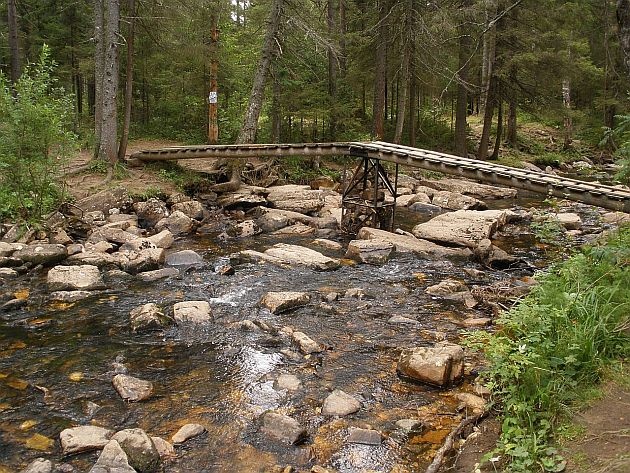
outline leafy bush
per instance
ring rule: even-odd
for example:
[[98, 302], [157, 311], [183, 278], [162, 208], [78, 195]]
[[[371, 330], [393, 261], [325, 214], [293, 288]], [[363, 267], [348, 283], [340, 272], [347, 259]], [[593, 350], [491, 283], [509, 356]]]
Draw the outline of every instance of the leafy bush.
[[52, 75], [54, 64], [49, 58], [50, 54], [48, 47], [44, 46], [38, 63], [29, 65], [17, 83], [11, 86], [5, 76], [0, 73], [0, 168], [1, 172], [0, 183], [0, 218], [10, 218], [36, 222], [63, 200], [63, 189], [59, 181], [59, 175], [62, 164], [73, 148], [75, 137], [71, 131], [72, 101], [61, 88], [56, 87], [56, 81]]
[[617, 125], [614, 129], [606, 129], [603, 138], [599, 144], [601, 146], [611, 146], [616, 149], [615, 155], [618, 158], [617, 163], [620, 167], [619, 171], [615, 177], [626, 184], [630, 184], [630, 114], [626, 115], [620, 115], [616, 117], [619, 121]]
[[626, 357], [630, 352], [628, 330], [630, 326], [630, 294], [627, 290], [630, 285], [630, 228], [625, 228], [603, 245], [590, 247], [560, 264], [540, 278], [540, 283], [522, 303], [502, 316], [497, 323], [499, 330], [494, 334], [482, 332], [472, 334], [468, 340], [471, 345], [483, 351], [490, 365], [484, 375], [495, 399], [501, 406], [503, 421], [498, 451], [508, 459], [507, 471], [560, 471], [565, 465], [551, 444], [556, 423], [586, 389], [598, 381], [604, 368], [615, 359]]

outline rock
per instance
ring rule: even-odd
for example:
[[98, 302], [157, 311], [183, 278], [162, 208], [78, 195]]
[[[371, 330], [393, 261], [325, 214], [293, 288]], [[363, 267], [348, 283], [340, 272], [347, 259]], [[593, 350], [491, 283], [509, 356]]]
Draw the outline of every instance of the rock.
[[274, 231], [272, 235], [283, 236], [308, 236], [316, 234], [318, 231], [316, 228], [302, 224], [303, 223], [296, 223], [296, 224], [288, 226], [279, 230]]
[[183, 301], [175, 304], [173, 309], [175, 322], [179, 324], [184, 323], [202, 324], [211, 321], [210, 308], [210, 304], [206, 301]]
[[436, 344], [434, 347], [423, 347], [403, 350], [399, 359], [397, 367], [398, 372], [404, 376], [415, 380], [442, 387], [457, 380], [463, 376], [464, 364], [464, 359], [463, 348], [457, 345], [444, 342]]
[[43, 458], [38, 458], [33, 461], [24, 469], [19, 472], [22, 473], [52, 473], [53, 465], [51, 461]]
[[11, 256], [14, 252], [22, 249], [26, 247], [26, 245], [13, 243], [9, 243], [2, 241], [0, 241], [0, 257], [7, 257]]
[[161, 464], [160, 456], [151, 438], [141, 429], [136, 428], [132, 429], [125, 429], [116, 433], [111, 439], [117, 441], [121, 448], [126, 453], [129, 465], [139, 473], [152, 473], [158, 471]]
[[343, 245], [337, 242], [326, 239], [318, 238], [320, 239], [315, 239], [313, 242], [314, 245], [320, 246], [329, 250], [336, 251], [340, 251], [343, 249]]
[[373, 264], [383, 264], [388, 261], [395, 250], [394, 244], [386, 240], [372, 239], [368, 240], [354, 240], [349, 242], [346, 257], [357, 260], [364, 263]]
[[336, 184], [334, 180], [329, 176], [320, 176], [311, 181], [309, 184], [310, 188], [315, 190], [322, 189], [331, 189], [335, 188]]
[[424, 291], [428, 294], [438, 296], [443, 296], [457, 293], [469, 290], [464, 283], [460, 281], [453, 279], [449, 278], [435, 285], [429, 287]]
[[325, 468], [319, 465], [316, 465], [311, 468], [311, 473], [337, 473], [337, 470], [329, 469], [330, 468]]
[[23, 261], [17, 258], [13, 257], [0, 257], [0, 267], [4, 268], [7, 267], [19, 267], [24, 265]]
[[260, 205], [265, 205], [267, 202], [265, 197], [269, 192], [269, 190], [265, 188], [252, 186], [242, 186], [239, 187], [238, 192], [222, 194], [217, 200], [218, 205], [225, 208], [227, 210], [238, 208], [248, 209]]
[[362, 299], [365, 297], [365, 293], [362, 288], [350, 288], [345, 291], [344, 296], [346, 298], [353, 298]]
[[414, 319], [398, 315], [394, 315], [388, 319], [388, 323], [393, 324], [406, 324], [417, 325], [418, 321]]
[[416, 202], [408, 206], [410, 211], [424, 215], [431, 216], [440, 214], [444, 211], [442, 207], [433, 204], [421, 202]]
[[517, 263], [519, 259], [508, 254], [508, 253], [492, 244], [489, 239], [482, 239], [474, 250], [475, 257], [483, 264], [489, 267], [500, 269], [504, 269], [509, 267], [513, 264]]
[[371, 429], [353, 428], [349, 428], [349, 435], [347, 441], [349, 443], [355, 443], [367, 445], [374, 445], [372, 446], [380, 445], [382, 441], [382, 437], [381, 433], [375, 430]]
[[8, 312], [20, 309], [28, 305], [28, 299], [20, 298], [14, 298], [0, 305], [0, 312]]
[[301, 386], [301, 381], [296, 376], [289, 374], [280, 374], [273, 384], [273, 389], [278, 390], [297, 391]]
[[474, 415], [480, 414], [485, 411], [486, 402], [483, 398], [473, 394], [467, 393], [457, 393], [456, 397], [462, 404], [461, 408], [466, 408], [471, 410]]
[[470, 209], [477, 210], [483, 210], [487, 208], [485, 203], [473, 197], [467, 196], [457, 192], [444, 191], [440, 191], [435, 193], [432, 200], [432, 204], [451, 210], [466, 210]]
[[129, 465], [127, 455], [118, 443], [117, 441], [113, 440], [106, 444], [97, 461], [89, 471], [89, 473], [137, 473], [136, 470]]
[[90, 290], [101, 289], [105, 287], [98, 267], [90, 265], [80, 265], [78, 266], [57, 266], [49, 270], [47, 276], [47, 284], [49, 289], [53, 291], [76, 290]]
[[190, 423], [183, 426], [173, 435], [171, 439], [174, 444], [180, 444], [185, 442], [190, 439], [200, 435], [205, 432], [206, 429], [201, 424]]
[[292, 333], [292, 338], [294, 342], [299, 348], [302, 353], [307, 354], [318, 353], [323, 351], [323, 349], [320, 345], [302, 332], [296, 331]]
[[266, 212], [256, 220], [256, 224], [262, 231], [267, 233], [276, 231], [285, 227], [289, 224], [289, 218], [285, 215], [281, 213], [277, 212]]
[[276, 314], [294, 309], [306, 305], [310, 301], [310, 297], [307, 293], [299, 292], [269, 292], [264, 295], [260, 301], [260, 305], [267, 308], [271, 313]]
[[164, 314], [157, 304], [153, 303], [148, 303], [133, 309], [130, 313], [130, 323], [132, 331], [136, 332], [141, 331], [159, 330], [169, 325], [173, 322], [173, 319]]
[[83, 252], [74, 254], [66, 259], [65, 264], [76, 265], [89, 265], [101, 268], [105, 268], [109, 266], [114, 266], [118, 263], [116, 257], [107, 253], [103, 253], [91, 251], [85, 251]]
[[108, 429], [95, 426], [88, 425], [65, 429], [60, 434], [60, 441], [63, 455], [67, 455], [77, 453], [96, 450], [103, 448], [109, 441], [114, 432]]
[[622, 212], [607, 212], [602, 216], [602, 220], [604, 223], [620, 225], [626, 223], [630, 223], [630, 214]]
[[230, 265], [222, 265], [215, 269], [216, 274], [218, 274], [222, 276], [231, 276], [235, 274], [235, 269]]
[[123, 374], [117, 374], [112, 380], [113, 385], [119, 394], [124, 400], [133, 402], [140, 401], [147, 399], [153, 394], [153, 385], [151, 382]]
[[250, 250], [241, 251], [240, 256], [246, 259], [260, 260], [282, 265], [303, 265], [313, 269], [322, 271], [331, 270], [339, 268], [341, 264], [339, 260], [328, 257], [314, 250], [300, 246], [279, 243], [268, 249], [263, 253]]
[[152, 198], [144, 202], [138, 202], [133, 205], [134, 210], [138, 216], [140, 223], [146, 228], [154, 227], [159, 221], [169, 216], [169, 212], [165, 203], [160, 200], [155, 198]]
[[408, 207], [416, 203], [421, 203], [428, 204], [432, 203], [428, 195], [424, 193], [420, 193], [412, 194], [414, 193], [406, 195], [402, 195], [397, 198], [397, 205]]
[[0, 279], [11, 279], [15, 278], [19, 275], [18, 274], [15, 270], [8, 268], [2, 268], [4, 267], [0, 268]]
[[65, 259], [68, 255], [66, 247], [64, 245], [56, 244], [34, 244], [26, 247], [13, 253], [13, 257], [18, 259], [24, 262], [28, 262], [34, 265], [53, 265]]
[[183, 250], [177, 252], [168, 254], [166, 257], [164, 262], [166, 266], [175, 267], [180, 267], [183, 269], [188, 269], [192, 267], [198, 268], [205, 265], [205, 260], [199, 254], [192, 250]]
[[93, 225], [100, 225], [104, 224], [106, 220], [105, 213], [99, 210], [95, 210], [97, 211], [86, 212], [83, 214], [82, 221], [88, 224]]
[[134, 214], [125, 214], [122, 213], [118, 214], [111, 214], [107, 217], [106, 222], [114, 224], [127, 224], [125, 228], [119, 227], [125, 229], [131, 227], [138, 227], [139, 217]]
[[54, 244], [68, 245], [73, 243], [73, 241], [68, 235], [65, 230], [60, 228], [51, 232], [48, 237], [49, 243]]
[[579, 215], [575, 213], [559, 213], [552, 216], [552, 218], [558, 221], [565, 229], [570, 230], [577, 230], [581, 229], [582, 225], [582, 221]]
[[165, 229], [156, 234], [151, 236], [146, 239], [154, 244], [158, 248], [162, 248], [166, 249], [171, 247], [174, 242], [174, 237], [172, 233], [167, 229]]
[[470, 317], [463, 320], [462, 323], [463, 327], [474, 328], [485, 327], [491, 325], [492, 321], [491, 318], [482, 317], [478, 318], [474, 317]]
[[384, 230], [363, 227], [358, 233], [358, 238], [365, 240], [369, 240], [376, 239], [391, 242], [395, 247], [397, 252], [402, 253], [412, 252], [423, 258], [434, 259], [442, 259], [448, 257], [469, 257], [472, 253], [469, 249], [450, 248], [444, 247], [428, 241], [419, 239], [411, 235], [404, 235], [388, 232]]
[[286, 415], [271, 411], [267, 411], [262, 417], [261, 427], [260, 431], [265, 435], [290, 445], [294, 445], [299, 443], [306, 437], [307, 433], [305, 429], [298, 423], [298, 421]]
[[182, 202], [172, 205], [172, 211], [178, 211], [182, 213], [188, 217], [192, 219], [198, 220], [202, 220], [204, 215], [204, 210], [203, 206], [200, 202], [193, 200]]
[[[115, 248], [113, 244], [107, 241], [100, 241], [96, 243], [86, 243], [84, 250], [87, 251], [101, 253], [109, 253], [114, 252]], [[74, 254], [79, 253], [78, 251]]]
[[361, 403], [356, 399], [343, 391], [336, 389], [324, 400], [322, 411], [322, 415], [333, 416], [345, 416], [357, 412], [361, 407]]
[[434, 217], [430, 221], [415, 226], [412, 233], [418, 238], [472, 248], [476, 247], [481, 240], [491, 238], [495, 231], [506, 223], [506, 212], [502, 210], [487, 210], [483, 211], [459, 210]]
[[60, 291], [52, 292], [49, 296], [49, 300], [57, 302], [71, 303], [86, 299], [93, 295], [93, 293], [88, 291]]
[[136, 277], [142, 281], [147, 282], [153, 282], [162, 279], [178, 277], [180, 273], [178, 269], [174, 268], [164, 268], [156, 270], [142, 272], [137, 274]]
[[169, 230], [174, 236], [190, 234], [195, 226], [193, 220], [180, 211], [174, 211], [171, 215], [162, 219], [156, 223], [155, 228], [157, 231], [161, 231], [165, 229]]
[[236, 225], [231, 229], [231, 233], [233, 233], [236, 238], [246, 238], [254, 236], [262, 233], [263, 231], [254, 220], [246, 220]]
[[122, 187], [118, 187], [110, 190], [105, 190], [93, 195], [86, 197], [75, 202], [73, 207], [70, 207], [70, 211], [79, 216], [92, 212], [100, 212], [103, 217], [101, 220], [104, 220], [104, 214], [109, 214], [109, 210], [113, 208], [119, 208], [123, 207], [131, 201], [126, 190]]
[[150, 437], [162, 461], [172, 459], [177, 457], [177, 454], [172, 444], [169, 442], [159, 437]]
[[423, 426], [422, 421], [415, 419], [401, 419], [394, 424], [404, 432], [408, 433], [422, 430]]
[[92, 232], [87, 242], [95, 244], [99, 242], [106, 241], [120, 245], [137, 240], [139, 237], [133, 233], [117, 228], [109, 228], [101, 227]]
[[[517, 194], [516, 189], [482, 184], [472, 181], [449, 178], [434, 180], [429, 179], [421, 180], [421, 183], [440, 191], [446, 191], [455, 192], [481, 199], [501, 199], [514, 198]], [[417, 187], [415, 192], [418, 192]]]
[[120, 251], [112, 255], [118, 266], [124, 271], [134, 274], [158, 269], [164, 259], [165, 250], [161, 248], [147, 248], [137, 251]]
[[277, 186], [269, 188], [269, 193], [266, 200], [276, 209], [293, 211], [305, 214], [319, 211], [324, 205], [324, 195], [323, 191], [317, 190], [312, 190], [310, 186], [292, 185], [286, 185], [282, 186]]

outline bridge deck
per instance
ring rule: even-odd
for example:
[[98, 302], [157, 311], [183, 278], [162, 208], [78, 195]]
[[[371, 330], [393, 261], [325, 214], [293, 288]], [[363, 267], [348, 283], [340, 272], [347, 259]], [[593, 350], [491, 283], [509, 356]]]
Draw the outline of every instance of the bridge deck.
[[319, 156], [344, 155], [376, 159], [419, 168], [534, 192], [589, 204], [609, 209], [630, 213], [630, 191], [620, 188], [500, 165], [494, 163], [465, 158], [438, 152], [383, 142], [340, 142], [336, 143], [267, 144], [231, 145], [207, 145], [166, 148], [136, 152], [130, 157], [145, 161], [153, 161], [204, 158], [243, 158], [262, 157]]

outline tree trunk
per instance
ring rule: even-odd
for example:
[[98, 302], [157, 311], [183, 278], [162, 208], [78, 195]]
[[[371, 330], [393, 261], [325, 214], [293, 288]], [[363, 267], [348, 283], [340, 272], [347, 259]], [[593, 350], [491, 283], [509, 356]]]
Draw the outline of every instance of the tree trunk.
[[7, 14], [9, 35], [8, 39], [10, 59], [10, 76], [11, 82], [15, 84], [19, 78], [21, 74], [20, 54], [18, 38], [18, 25], [16, 4], [15, 0], [8, 0], [7, 5]]
[[104, 0], [94, 0], [94, 7], [95, 26], [94, 39], [95, 45], [94, 62], [95, 66], [94, 79], [94, 113], [95, 135], [95, 142], [94, 159], [100, 159], [100, 152], [103, 118], [103, 95], [104, 73], [105, 49]]
[[404, 40], [400, 79], [400, 85], [398, 86], [396, 116], [396, 125], [393, 143], [400, 143], [402, 139], [406, 114], [406, 107], [409, 88], [410, 76], [410, 67], [414, 38], [413, 33], [415, 25], [414, 4], [414, 0], [407, 0], [405, 4]]
[[496, 17], [497, 11], [497, 7], [496, 0], [487, 0], [484, 6], [485, 24], [485, 32], [483, 36], [482, 69], [480, 103], [480, 110], [485, 111], [489, 87], [494, 63], [496, 44], [496, 29], [494, 25], [490, 23]]
[[[500, 147], [502, 139], [503, 131], [503, 102], [499, 89], [497, 92], [497, 100], [496, 98], [498, 112], [497, 117], [497, 130], [495, 140], [495, 144], [493, 152], [489, 159], [492, 160], [498, 160], [499, 158]], [[497, 88], [500, 88], [500, 85], [497, 85]]]
[[375, 56], [375, 76], [373, 106], [373, 135], [376, 140], [382, 140], [384, 136], [384, 122], [386, 111], [386, 86], [387, 80], [386, 73], [387, 37], [387, 24], [388, 4], [387, 0], [381, 0], [379, 3], [379, 20], [378, 35], [376, 39]]
[[341, 74], [344, 78], [347, 74], [347, 58], [346, 35], [347, 31], [346, 8], [345, 4], [346, 0], [339, 0], [339, 26], [338, 30], [339, 36], [339, 58]]
[[[417, 87], [415, 75], [415, 69], [413, 59], [410, 63], [410, 74], [409, 97], [409, 145], [415, 148], [416, 144], [417, 104]], [[412, 55], [413, 58], [413, 52]]]
[[[329, 109], [330, 122], [329, 127], [329, 133], [330, 141], [334, 141], [336, 137], [337, 118], [336, 114], [337, 106], [337, 57], [332, 45], [327, 48], [328, 70], [328, 91], [330, 108]], [[336, 21], [335, 14], [336, 12], [334, 0], [327, 0], [327, 24], [329, 37], [333, 39], [336, 35]]]
[[617, 0], [617, 20], [619, 27], [619, 38], [624, 56], [624, 62], [628, 71], [629, 76], [630, 74], [630, 0]]
[[219, 35], [217, 15], [213, 14], [211, 18], [211, 34], [210, 57], [210, 83], [208, 99], [208, 137], [207, 139], [209, 144], [214, 144], [218, 142], [219, 135], [218, 122], [218, 85], [217, 81], [218, 75], [218, 45]]
[[273, 143], [281, 143], [281, 120], [282, 116], [280, 103], [281, 91], [279, 76], [279, 71], [274, 70], [273, 78], [273, 84], [272, 91], [273, 89], [271, 118], [271, 137]]
[[470, 5], [470, 0], [462, 0], [460, 6], [463, 14], [460, 20], [461, 22], [458, 29], [459, 35], [459, 59], [457, 98], [455, 125], [455, 150], [456, 154], [463, 157], [467, 157], [468, 152], [467, 147], [467, 125], [468, 103], [468, 80], [469, 64], [470, 60], [469, 56], [472, 39], [468, 33], [469, 27], [466, 20], [467, 14], [467, 9]]
[[478, 153], [478, 159], [485, 160], [488, 155], [490, 132], [496, 99], [495, 100], [496, 95], [497, 79], [494, 75], [490, 79], [486, 103], [484, 111], [484, 117], [482, 133]]
[[565, 110], [564, 123], [564, 149], [569, 149], [572, 143], [573, 127], [572, 119], [571, 114], [571, 91], [570, 80], [566, 77], [562, 82], [562, 87], [563, 105]]
[[130, 18], [128, 36], [126, 42], [127, 46], [126, 61], [125, 96], [124, 97], [124, 117], [121, 138], [118, 150], [118, 160], [123, 162], [127, 148], [132, 109], [133, 95], [134, 50], [135, 32], [135, 25], [137, 14], [136, 4], [135, 0], [128, 0], [128, 5]]

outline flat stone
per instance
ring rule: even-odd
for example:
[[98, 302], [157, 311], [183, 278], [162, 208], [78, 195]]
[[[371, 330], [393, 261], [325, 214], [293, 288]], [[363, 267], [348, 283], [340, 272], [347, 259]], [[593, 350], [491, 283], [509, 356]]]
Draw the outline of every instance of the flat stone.
[[363, 263], [373, 264], [377, 265], [386, 263], [395, 251], [395, 245], [388, 240], [371, 239], [369, 240], [354, 240], [349, 242], [347, 251], [345, 257], [357, 260]]
[[159, 269], [164, 260], [165, 250], [161, 248], [147, 248], [137, 251], [120, 251], [112, 255], [118, 266], [123, 270], [132, 274]]
[[268, 189], [269, 193], [266, 199], [274, 208], [284, 210], [293, 211], [305, 214], [319, 211], [324, 205], [324, 193], [320, 190], [312, 190], [310, 186], [296, 185], [286, 185], [282, 186], [275, 186]]
[[333, 251], [340, 251], [343, 249], [343, 245], [337, 242], [331, 240], [319, 238], [319, 239], [314, 239], [313, 244]]
[[133, 332], [141, 331], [158, 330], [165, 328], [173, 322], [173, 319], [164, 314], [157, 304], [153, 303], [148, 303], [133, 309], [130, 313], [130, 324]]
[[153, 282], [162, 279], [173, 278], [179, 276], [180, 273], [178, 269], [174, 268], [164, 268], [156, 270], [142, 272], [137, 274], [136, 277], [142, 281], [147, 282]]
[[49, 270], [47, 276], [47, 284], [49, 289], [53, 291], [76, 290], [90, 290], [101, 289], [105, 287], [98, 267], [90, 265], [79, 265], [77, 266], [57, 266]]
[[151, 382], [123, 374], [117, 374], [112, 380], [113, 385], [121, 397], [125, 400], [135, 402], [147, 399], [153, 394], [153, 385]]
[[194, 423], [190, 423], [183, 426], [173, 435], [171, 439], [174, 444], [181, 444], [185, 442], [190, 439], [200, 435], [206, 431], [205, 427], [199, 424]]
[[397, 198], [397, 205], [408, 207], [418, 202], [427, 204], [431, 203], [430, 197], [424, 193], [414, 193], [406, 195], [402, 195]]
[[510, 255], [500, 248], [492, 244], [492, 242], [488, 239], [482, 239], [474, 250], [475, 256], [480, 262], [489, 267], [501, 269], [505, 269], [518, 262], [519, 259]]
[[324, 400], [322, 411], [322, 415], [333, 416], [345, 416], [357, 412], [361, 407], [361, 403], [354, 397], [340, 390], [336, 389]]
[[253, 220], [246, 220], [233, 226], [230, 230], [230, 234], [237, 238], [248, 238], [263, 233], [263, 229]]
[[129, 465], [127, 455], [116, 440], [112, 440], [105, 445], [97, 461], [89, 471], [89, 473], [137, 473], [135, 469]]
[[169, 442], [159, 437], [151, 437], [155, 447], [160, 457], [163, 461], [166, 460], [172, 459], [177, 457], [177, 454], [172, 444]]
[[171, 208], [172, 211], [177, 211], [181, 212], [188, 217], [192, 219], [198, 220], [202, 220], [204, 215], [204, 210], [203, 205], [199, 202], [195, 200], [188, 200], [190, 201], [181, 202], [173, 204]]
[[444, 296], [469, 290], [464, 283], [460, 281], [453, 279], [449, 278], [435, 285], [429, 287], [424, 291], [428, 294], [438, 296]]
[[104, 220], [104, 215], [109, 214], [109, 210], [115, 208], [120, 208], [126, 205], [130, 200], [127, 190], [121, 187], [118, 187], [110, 190], [105, 190], [81, 199], [75, 202], [73, 207], [70, 207], [70, 211], [76, 215], [80, 216], [82, 214], [93, 212], [100, 212], [103, 217], [102, 220]]
[[53, 465], [51, 461], [43, 458], [38, 458], [33, 461], [24, 469], [19, 472], [22, 473], [52, 473]]
[[167, 229], [165, 229], [154, 235], [147, 237], [147, 240], [154, 244], [156, 247], [161, 248], [168, 249], [173, 245], [174, 241], [174, 235]]
[[503, 199], [512, 198], [517, 195], [517, 190], [511, 188], [488, 185], [461, 179], [446, 178], [444, 179], [422, 179], [420, 183], [441, 191], [445, 191], [456, 192], [482, 199]]
[[484, 327], [491, 325], [493, 319], [484, 317], [475, 318], [471, 317], [463, 320], [461, 324], [465, 327], [473, 328]]
[[574, 213], [559, 213], [552, 215], [552, 218], [558, 221], [565, 229], [570, 230], [577, 230], [581, 229], [582, 225], [582, 219], [578, 214]]
[[162, 219], [156, 223], [155, 228], [157, 231], [161, 231], [165, 229], [169, 230], [175, 236], [188, 234], [192, 232], [195, 225], [193, 220], [180, 211], [175, 211], [170, 215]]
[[392, 243], [395, 247], [397, 252], [402, 253], [412, 252], [423, 258], [432, 259], [440, 259], [448, 257], [460, 257], [465, 258], [471, 256], [472, 252], [468, 249], [450, 248], [442, 246], [426, 240], [419, 239], [411, 235], [394, 233], [379, 229], [375, 229], [367, 227], [363, 227], [358, 233], [357, 238], [364, 240], [370, 240], [374, 239], [388, 241]]
[[65, 429], [60, 433], [60, 441], [63, 455], [67, 455], [77, 453], [96, 450], [103, 448], [109, 441], [114, 432], [104, 428], [90, 425], [82, 426]]
[[281, 229], [275, 231], [271, 234], [278, 236], [310, 236], [314, 235], [318, 232], [317, 228], [299, 223], [295, 223], [297, 224], [287, 226]]
[[502, 210], [487, 210], [483, 211], [463, 210], [443, 214], [433, 218], [429, 221], [415, 226], [412, 233], [419, 238], [472, 248], [476, 247], [481, 240], [491, 238], [495, 231], [504, 225], [506, 221], [506, 212]]
[[58, 302], [71, 303], [79, 301], [90, 297], [94, 294], [89, 291], [58, 291], [52, 292], [49, 296], [49, 300]]
[[281, 374], [276, 379], [273, 384], [273, 388], [277, 390], [297, 391], [301, 387], [301, 383], [300, 379], [293, 375], [289, 374]]
[[9, 243], [2, 241], [0, 241], [0, 257], [8, 257], [10, 256], [16, 251], [23, 249], [26, 245], [13, 243]]
[[61, 228], [58, 228], [50, 233], [48, 239], [50, 244], [58, 244], [65, 245], [72, 244], [73, 240], [69, 237], [65, 230]]
[[382, 444], [382, 436], [380, 432], [372, 429], [350, 428], [349, 431], [349, 435], [347, 441], [349, 443], [353, 443], [376, 446]]
[[307, 354], [318, 353], [323, 351], [323, 348], [319, 344], [302, 332], [296, 331], [292, 333], [292, 337], [294, 342], [299, 348], [302, 353]]
[[119, 245], [122, 245], [126, 243], [131, 242], [140, 238], [135, 234], [119, 228], [101, 227], [92, 232], [87, 241], [94, 244], [105, 241]]
[[423, 426], [422, 421], [415, 419], [401, 419], [396, 422], [395, 425], [404, 432], [407, 433], [422, 430]]
[[300, 425], [298, 421], [286, 415], [271, 411], [267, 411], [262, 417], [261, 427], [260, 432], [267, 436], [287, 444], [292, 445], [298, 444], [306, 437], [307, 433], [305, 429]]
[[411, 379], [442, 387], [457, 380], [463, 376], [464, 364], [464, 356], [462, 347], [445, 342], [437, 344], [433, 347], [423, 347], [403, 350], [399, 359], [397, 369], [399, 373]]
[[157, 472], [161, 465], [161, 458], [152, 440], [143, 429], [135, 428], [131, 429], [125, 429], [118, 432], [111, 439], [117, 441], [121, 448], [126, 453], [129, 465], [138, 472], [145, 473], [152, 473]]
[[210, 304], [206, 301], [183, 301], [175, 304], [173, 310], [176, 323], [188, 323], [203, 324], [211, 321]]
[[129, 226], [138, 226], [139, 217], [134, 214], [128, 214], [121, 213], [117, 214], [111, 214], [105, 219], [109, 223], [129, 223]]
[[70, 265], [89, 265], [104, 268], [117, 265], [117, 259], [112, 255], [107, 253], [92, 251], [79, 252], [68, 257], [64, 263]]
[[421, 214], [427, 216], [432, 216], [440, 214], [444, 212], [444, 209], [440, 206], [429, 203], [421, 202], [414, 202], [408, 206], [410, 211]]
[[52, 265], [65, 259], [68, 255], [66, 247], [60, 244], [34, 244], [26, 247], [13, 253], [13, 257], [21, 260], [22, 261], [31, 263], [34, 265], [44, 264], [42, 265]]
[[242, 208], [247, 209], [261, 205], [265, 205], [267, 202], [265, 197], [269, 191], [265, 188], [253, 186], [245, 186], [241, 185], [237, 192], [222, 194], [217, 200], [218, 205], [226, 209]]
[[470, 209], [475, 210], [483, 210], [487, 208], [485, 203], [473, 197], [464, 195], [458, 192], [443, 191], [439, 191], [432, 197], [432, 204], [451, 210], [466, 210]]
[[192, 250], [184, 250], [168, 254], [165, 258], [164, 264], [167, 266], [176, 267], [184, 267], [187, 269], [191, 267], [200, 267], [205, 264], [205, 260], [199, 254]]
[[398, 315], [394, 315], [388, 319], [388, 323], [393, 324], [404, 324], [417, 325], [418, 321], [414, 319]]
[[276, 314], [294, 309], [306, 305], [310, 301], [310, 297], [307, 293], [301, 292], [269, 292], [264, 295], [260, 301], [260, 305], [267, 308], [271, 313]]
[[346, 298], [352, 298], [363, 299], [366, 295], [363, 289], [362, 288], [358, 288], [354, 287], [356, 288], [350, 288], [345, 291], [344, 296]]
[[250, 259], [269, 262], [280, 265], [302, 265], [317, 270], [324, 271], [338, 269], [341, 265], [339, 260], [328, 257], [314, 250], [300, 246], [279, 243], [268, 249], [263, 253], [250, 250], [241, 251], [239, 255], [245, 259]]

